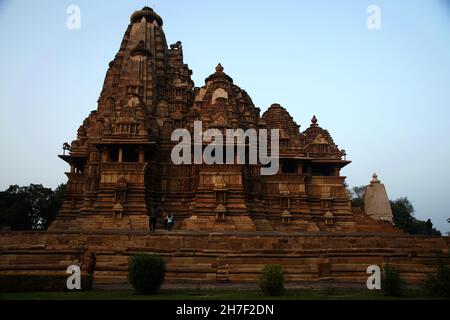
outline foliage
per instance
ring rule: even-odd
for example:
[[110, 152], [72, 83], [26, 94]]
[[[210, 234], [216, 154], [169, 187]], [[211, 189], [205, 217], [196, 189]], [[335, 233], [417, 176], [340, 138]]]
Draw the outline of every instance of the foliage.
[[430, 295], [438, 297], [450, 297], [450, 266], [444, 263], [441, 259], [438, 263], [437, 269], [435, 274], [430, 274], [427, 278], [425, 283], [425, 287]]
[[389, 264], [385, 264], [383, 268], [381, 283], [382, 290], [385, 295], [390, 296], [398, 297], [404, 295], [404, 289], [405, 283], [401, 277], [400, 270], [395, 266]]
[[414, 208], [410, 201], [409, 201], [407, 197], [403, 197], [391, 202], [391, 206], [394, 218], [394, 222], [397, 227], [406, 232], [413, 235], [430, 235], [439, 236], [442, 234], [434, 228], [432, 228], [432, 224], [428, 227], [427, 222], [419, 220], [414, 217]]
[[351, 201], [352, 208], [353, 207], [363, 207], [364, 205], [364, 200], [365, 186], [355, 186], [350, 190], [349, 190]]
[[54, 220], [61, 205], [66, 186], [64, 183], [53, 191], [40, 185], [31, 184], [30, 186], [22, 187], [15, 185], [0, 193], [0, 225], [11, 227], [12, 230], [45, 230]]
[[259, 286], [261, 290], [265, 295], [274, 296], [278, 296], [283, 295], [284, 291], [284, 276], [282, 271], [282, 267], [279, 265], [266, 265], [261, 276], [259, 280]]
[[130, 257], [129, 264], [129, 271], [128, 275], [129, 281], [138, 294], [153, 294], [158, 292], [165, 279], [166, 267], [163, 258], [157, 255], [144, 254], [140, 253]]
[[[64, 291], [68, 290], [66, 284], [68, 274], [0, 274], [0, 292], [27, 292], [50, 291]], [[81, 286], [82, 290], [91, 290], [93, 279], [91, 275], [85, 274], [81, 274]]]

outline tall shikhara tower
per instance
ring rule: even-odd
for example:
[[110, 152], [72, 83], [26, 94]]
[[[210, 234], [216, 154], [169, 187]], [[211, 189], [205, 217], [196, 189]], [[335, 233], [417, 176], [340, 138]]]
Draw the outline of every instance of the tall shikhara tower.
[[[150, 8], [146, 7], [132, 15], [119, 51], [109, 67], [98, 103], [98, 109], [90, 114], [78, 131], [77, 139], [66, 148], [70, 153], [59, 156], [71, 166], [64, 203], [56, 220], [50, 227], [54, 230], [81, 230], [104, 229], [139, 230], [148, 229], [148, 211], [155, 204], [174, 214], [176, 218], [176, 228], [194, 230], [267, 231], [338, 231], [355, 230], [355, 221], [344, 185], [345, 177], [340, 176], [340, 169], [349, 163], [345, 158], [345, 153], [336, 146], [328, 132], [320, 127], [315, 116], [304, 133], [284, 108], [277, 104], [272, 105], [262, 116], [247, 93], [235, 85], [219, 63], [214, 73], [207, 78], [203, 87], [195, 88], [191, 76], [192, 72], [184, 62], [181, 41], [168, 47], [162, 27], [164, 20]], [[185, 128], [191, 131], [196, 120], [203, 122], [203, 128], [232, 129], [280, 129], [280, 171], [274, 176], [260, 176], [260, 165], [174, 165], [171, 160], [171, 150], [176, 143], [170, 140], [174, 129]]]
[[183, 62], [183, 53], [180, 43], [168, 48], [163, 28], [163, 19], [150, 8], [146, 7], [131, 16], [131, 22], [126, 31], [119, 51], [109, 66], [98, 103], [98, 110], [91, 113], [79, 129], [77, 140], [71, 143], [70, 155], [61, 156], [71, 167], [65, 200], [59, 215], [51, 228], [122, 228], [141, 229], [146, 228], [148, 204], [154, 201], [160, 201], [160, 197], [154, 198], [159, 192], [160, 177], [164, 175], [160, 167], [164, 162], [167, 145], [173, 126], [190, 107], [192, 99], [193, 81], [189, 78], [192, 73]]

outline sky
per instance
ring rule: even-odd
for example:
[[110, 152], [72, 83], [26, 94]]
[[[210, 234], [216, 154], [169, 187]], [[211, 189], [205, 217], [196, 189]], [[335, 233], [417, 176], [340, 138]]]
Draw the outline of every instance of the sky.
[[[95, 109], [109, 63], [116, 54], [132, 13], [148, 4], [162, 16], [168, 44], [182, 41], [185, 61], [193, 71], [195, 86], [202, 86], [206, 78], [220, 61], [236, 84], [248, 92], [256, 105], [264, 111], [273, 103], [279, 103], [287, 109], [304, 131], [309, 125], [312, 116], [316, 115], [322, 127], [328, 129], [339, 147], [345, 149], [352, 163], [342, 170], [350, 186], [367, 184], [375, 171], [385, 185], [390, 199], [407, 196], [416, 209], [416, 217], [422, 220], [431, 218], [435, 227], [444, 233], [450, 231], [450, 224], [445, 221], [450, 215], [450, 0], [366, 0], [264, 1], [157, 0], [143, 1], [117, 0], [70, 0], [0, 0], [0, 190], [13, 184], [24, 185], [35, 183], [53, 188], [66, 181], [67, 164], [56, 156], [62, 153], [62, 143], [74, 141], [78, 128], [91, 111]], [[79, 6], [81, 15], [80, 29], [67, 29], [67, 8], [71, 5]], [[366, 9], [375, 4], [380, 10], [380, 29], [369, 29], [366, 24], [371, 15]]]

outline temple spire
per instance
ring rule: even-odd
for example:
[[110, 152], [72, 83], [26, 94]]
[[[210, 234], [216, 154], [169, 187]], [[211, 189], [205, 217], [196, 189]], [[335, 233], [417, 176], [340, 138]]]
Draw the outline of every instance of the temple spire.
[[218, 64], [215, 69], [217, 71], [215, 72], [220, 72], [220, 73], [224, 72], [224, 67], [220, 64], [222, 63], [218, 63]]
[[312, 119], [311, 120], [311, 127], [317, 127], [318, 125], [318, 121], [315, 115], [314, 115]]
[[378, 176], [375, 172], [374, 174], [373, 172], [372, 179], [370, 182], [371, 184], [380, 183], [380, 179], [379, 181]]

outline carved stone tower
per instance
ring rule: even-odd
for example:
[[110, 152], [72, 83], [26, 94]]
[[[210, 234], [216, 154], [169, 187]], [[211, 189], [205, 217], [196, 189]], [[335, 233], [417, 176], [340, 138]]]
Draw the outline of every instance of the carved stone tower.
[[163, 19], [150, 8], [146, 7], [131, 16], [131, 22], [126, 31], [119, 51], [109, 66], [98, 103], [98, 109], [88, 117], [78, 131], [78, 138], [71, 144], [70, 155], [61, 156], [71, 167], [66, 195], [59, 216], [52, 226], [53, 229], [67, 228], [102, 229], [141, 229], [146, 228], [148, 207], [151, 203], [165, 201], [162, 195], [170, 183], [167, 170], [161, 170], [161, 164], [169, 149], [166, 143], [174, 127], [181, 126], [182, 114], [186, 112], [191, 102], [193, 83], [190, 77], [192, 73], [183, 62], [183, 53], [181, 43], [177, 43], [168, 48], [163, 30]]

